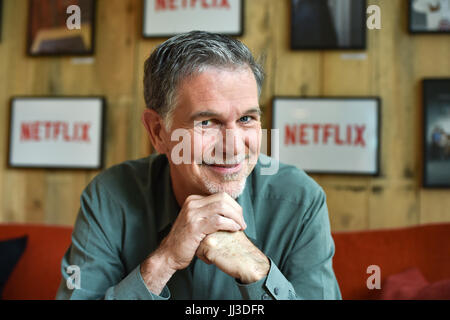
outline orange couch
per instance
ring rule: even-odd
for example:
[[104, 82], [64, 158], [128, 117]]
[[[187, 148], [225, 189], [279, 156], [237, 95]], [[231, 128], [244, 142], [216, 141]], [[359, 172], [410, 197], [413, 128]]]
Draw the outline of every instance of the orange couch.
[[[450, 223], [396, 229], [353, 232], [337, 232], [333, 233], [336, 249], [333, 265], [341, 290], [344, 299], [378, 299], [381, 290], [369, 290], [366, 285], [366, 280], [371, 275], [366, 273], [368, 265], [376, 265], [380, 267], [382, 283], [390, 275], [398, 273], [410, 267], [417, 267], [423, 274], [428, 281], [432, 282], [443, 279], [450, 279]], [[72, 228], [59, 226], [18, 224], [0, 224], [0, 241], [28, 234], [28, 243], [24, 253], [19, 261], [6, 285], [3, 296], [4, 299], [53, 299], [57, 290], [61, 278], [60, 265], [62, 257], [69, 245]]]
[[[379, 299], [385, 286], [383, 286], [388, 276], [396, 275], [410, 268], [417, 268], [429, 283], [434, 283], [439, 280], [450, 279], [450, 223], [443, 224], [432, 224], [406, 228], [382, 230], [353, 232], [337, 232], [332, 234], [335, 241], [336, 250], [333, 262], [334, 270], [344, 299]], [[372, 265], [380, 266], [381, 276], [381, 290], [374, 289], [369, 290], [366, 283], [372, 272], [368, 274], [366, 268]]]

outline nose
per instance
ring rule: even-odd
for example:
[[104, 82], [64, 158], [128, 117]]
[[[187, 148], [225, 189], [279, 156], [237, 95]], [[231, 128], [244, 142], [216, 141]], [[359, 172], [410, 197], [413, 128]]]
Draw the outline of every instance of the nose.
[[225, 133], [224, 138], [223, 144], [225, 149], [224, 152], [227, 158], [225, 159], [234, 159], [240, 156], [245, 154], [245, 136], [240, 129], [236, 128], [227, 128]]

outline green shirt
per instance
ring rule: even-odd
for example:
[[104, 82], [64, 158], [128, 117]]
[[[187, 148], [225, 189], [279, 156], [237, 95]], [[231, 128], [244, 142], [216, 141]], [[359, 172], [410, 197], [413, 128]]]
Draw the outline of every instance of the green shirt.
[[[245, 285], [219, 270], [215, 265], [208, 265], [195, 257], [187, 269], [176, 271], [159, 296], [148, 290], [140, 274], [140, 263], [157, 248], [162, 239], [166, 236], [180, 209], [172, 190], [167, 156], [154, 154], [146, 158], [125, 162], [104, 171], [94, 178], [82, 193], [80, 210], [72, 233], [72, 243], [63, 259], [61, 268], [63, 277], [57, 295], [57, 299], [258, 299], [342, 299], [332, 267], [334, 244], [331, 234], [325, 194], [321, 187], [301, 170], [278, 162], [270, 163], [279, 165], [278, 173], [271, 175], [260, 174], [266, 170], [263, 165], [275, 160], [261, 154], [258, 163], [247, 179], [245, 189], [236, 201], [241, 205], [247, 226], [245, 234], [270, 260], [270, 269], [268, 275], [259, 281]], [[68, 289], [67, 280], [71, 281], [79, 274], [80, 288]], [[76, 275], [71, 269], [67, 270], [68, 265], [78, 266], [80, 272]]]

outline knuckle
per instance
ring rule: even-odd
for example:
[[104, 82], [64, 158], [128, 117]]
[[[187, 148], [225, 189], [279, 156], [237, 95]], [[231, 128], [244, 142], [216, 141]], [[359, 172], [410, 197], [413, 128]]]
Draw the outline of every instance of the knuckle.
[[221, 199], [226, 199], [227, 197], [227, 193], [225, 192], [220, 192], [220, 194], [219, 195]]
[[194, 200], [187, 198], [185, 202], [185, 204], [186, 208], [190, 209], [193, 208], [194, 202]]
[[186, 228], [188, 233], [190, 234], [194, 233], [195, 229], [193, 224], [188, 224]]
[[209, 252], [208, 251], [210, 250], [206, 250], [206, 247], [211, 247], [215, 246], [216, 242], [213, 236], [212, 235], [208, 235], [203, 241], [205, 245], [204, 255], [205, 254], [207, 256]]
[[185, 217], [188, 222], [191, 222], [193, 219], [193, 215], [194, 215], [193, 211], [188, 208], [186, 208], [185, 213]]
[[200, 197], [197, 195], [190, 195], [186, 198], [185, 203], [185, 205], [191, 205], [195, 204], [196, 201], [200, 200]]
[[218, 203], [217, 204], [217, 209], [221, 211], [221, 212], [225, 211], [226, 207], [226, 206], [224, 202], [220, 202]]
[[212, 222], [213, 226], [217, 229], [220, 228], [223, 223], [223, 218], [220, 216], [215, 216], [212, 218]]

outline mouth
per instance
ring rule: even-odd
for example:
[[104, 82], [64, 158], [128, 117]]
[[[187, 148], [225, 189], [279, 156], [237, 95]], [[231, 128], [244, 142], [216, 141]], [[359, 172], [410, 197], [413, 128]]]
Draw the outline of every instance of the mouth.
[[228, 174], [232, 174], [236, 173], [240, 171], [243, 165], [243, 161], [237, 164], [208, 164], [204, 162], [203, 161], [203, 165], [208, 168], [218, 173], [223, 175]]

